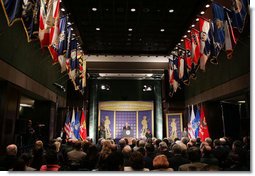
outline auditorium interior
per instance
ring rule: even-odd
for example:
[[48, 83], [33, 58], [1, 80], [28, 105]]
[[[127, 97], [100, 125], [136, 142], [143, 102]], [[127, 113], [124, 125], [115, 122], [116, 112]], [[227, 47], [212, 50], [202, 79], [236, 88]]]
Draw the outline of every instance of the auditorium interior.
[[[199, 171], [251, 171], [250, 167], [251, 99], [250, 90], [251, 86], [250, 13], [250, 0], [194, 0], [190, 1], [184, 0], [173, 1], [169, 0], [53, 0], [53, 19], [60, 19], [58, 29], [56, 23], [48, 30], [53, 36], [47, 46], [43, 45], [39, 34], [46, 30], [41, 27], [41, 13], [43, 0], [28, 0], [26, 4], [20, 5], [21, 10], [25, 5], [34, 7], [32, 14], [38, 15], [37, 28], [34, 26], [26, 29], [27, 19], [22, 10], [22, 15], [11, 19], [9, 12], [18, 6], [18, 0], [0, 0], [0, 146], [0, 156], [5, 156], [11, 143], [17, 146], [17, 155], [32, 151], [35, 143], [40, 140], [47, 152], [57, 140], [67, 146], [69, 141], [75, 145], [78, 140], [83, 147], [83, 153], [88, 154], [88, 143], [100, 148], [104, 141], [110, 141], [114, 149], [123, 153], [126, 147], [121, 146], [123, 139], [132, 149], [133, 155], [126, 160], [124, 153], [124, 165], [115, 168], [106, 164], [119, 157], [116, 153], [107, 159], [103, 154], [99, 153], [99, 165], [86, 167], [90, 160], [86, 158], [83, 163], [67, 165], [64, 161], [57, 165], [64, 170], [80, 171], [115, 170], [134, 171], [138, 170], [175, 171], [192, 171], [192, 167], [176, 167], [172, 162], [174, 144], [184, 143], [187, 151], [195, 145], [201, 150], [201, 156], [204, 156], [201, 148], [202, 144], [210, 145], [206, 139], [210, 138], [213, 143], [209, 150], [215, 152], [215, 145], [228, 145], [228, 159], [223, 161], [216, 157], [219, 164], [203, 166], [194, 166]], [[138, 156], [136, 150], [148, 157], [148, 147], [140, 149], [133, 140], [153, 144], [157, 152], [167, 157], [167, 167], [161, 168], [154, 166], [154, 160], [144, 160], [148, 167], [140, 168], [133, 167], [131, 159]], [[217, 29], [224, 33], [224, 41], [215, 49], [213, 44], [218, 38], [210, 39], [210, 31], [215, 35]], [[60, 55], [61, 32], [62, 18], [66, 19], [66, 34], [64, 42], [66, 46]], [[218, 27], [215, 21], [217, 14], [213, 11], [222, 6], [225, 16]], [[236, 12], [234, 7], [241, 3], [238, 25], [228, 15]], [[6, 169], [3, 165], [3, 157], [0, 157], [0, 168], [4, 170], [15, 170], [15, 165]], [[233, 149], [234, 144], [245, 152], [245, 158]], [[58, 31], [58, 49], [54, 48], [54, 34]], [[49, 10], [51, 0], [45, 0], [46, 13]], [[203, 42], [199, 32], [205, 32], [208, 38]], [[198, 47], [204, 47], [203, 51], [199, 48], [199, 60], [195, 62]], [[211, 28], [205, 29], [200, 25], [202, 20]], [[169, 150], [167, 154], [161, 151], [166, 143]], [[227, 37], [229, 37], [231, 48], [227, 48]], [[35, 170], [47, 169], [47, 164], [40, 167]], [[75, 52], [71, 51], [73, 41], [75, 41]], [[193, 35], [193, 28], [200, 36]], [[78, 138], [75, 131], [78, 122]], [[183, 138], [191, 140], [183, 143]], [[35, 5], [39, 6], [35, 14]], [[78, 62], [75, 68], [71, 65]], [[186, 41], [190, 41], [190, 45], [186, 45]], [[217, 26], [212, 30], [213, 23]], [[189, 58], [192, 63], [188, 66]], [[45, 14], [45, 21], [49, 17]], [[222, 31], [220, 25], [225, 26]], [[55, 59], [55, 53], [59, 54]]]

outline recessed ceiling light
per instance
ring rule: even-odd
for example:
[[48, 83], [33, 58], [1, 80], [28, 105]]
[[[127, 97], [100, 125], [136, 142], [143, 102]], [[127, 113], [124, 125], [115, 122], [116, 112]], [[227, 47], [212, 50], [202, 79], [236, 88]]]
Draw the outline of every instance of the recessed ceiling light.
[[188, 30], [186, 31], [189, 33], [192, 31]]
[[92, 8], [92, 11], [97, 11], [97, 8]]
[[162, 28], [162, 29], [159, 30], [162, 32], [164, 32], [166, 30]]
[[101, 30], [99, 29], [101, 28], [96, 28], [97, 31]]
[[185, 40], [182, 39], [179, 41], [183, 42]]
[[60, 8], [62, 9], [60, 10], [64, 12], [66, 10], [64, 8]]
[[128, 31], [132, 31], [134, 29], [130, 28], [129, 27]]
[[72, 35], [75, 36], [74, 32]]
[[68, 25], [71, 25], [71, 22], [67, 22]]
[[132, 7], [131, 12], [135, 12], [136, 10], [137, 9], [133, 8]]
[[195, 27], [194, 23], [193, 25], [192, 23], [191, 27]]
[[179, 47], [181, 44], [182, 43], [178, 43]]
[[174, 11], [174, 9], [170, 9], [169, 12], [169, 13], [173, 13]]
[[202, 15], [206, 12], [203, 11], [201, 11], [200, 14]]
[[73, 30], [73, 28], [70, 29]]
[[178, 47], [175, 47], [175, 49], [178, 49]]
[[199, 18], [196, 18], [196, 21], [199, 21]]
[[187, 36], [188, 35], [184, 35], [183, 38], [186, 38]]
[[204, 7], [209, 8], [211, 6], [208, 4]]

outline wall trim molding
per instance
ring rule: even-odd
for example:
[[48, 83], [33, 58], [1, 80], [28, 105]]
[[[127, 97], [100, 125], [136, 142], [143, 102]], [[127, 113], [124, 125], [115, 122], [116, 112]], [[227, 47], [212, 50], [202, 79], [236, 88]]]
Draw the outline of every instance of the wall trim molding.
[[23, 73], [19, 71], [18, 70], [7, 63], [0, 59], [0, 78], [1, 78], [10, 82], [14, 84], [38, 95], [42, 97], [55, 103], [58, 101], [60, 107], [65, 107], [66, 105], [66, 98], [63, 97], [57, 94], [51, 90], [34, 80], [29, 77]]
[[247, 74], [246, 74], [231, 80], [227, 82], [213, 88], [203, 92], [185, 101], [185, 106], [191, 105], [192, 104], [196, 104], [210, 100], [211, 100], [224, 96], [249, 88], [250, 88], [250, 73], [249, 73]]

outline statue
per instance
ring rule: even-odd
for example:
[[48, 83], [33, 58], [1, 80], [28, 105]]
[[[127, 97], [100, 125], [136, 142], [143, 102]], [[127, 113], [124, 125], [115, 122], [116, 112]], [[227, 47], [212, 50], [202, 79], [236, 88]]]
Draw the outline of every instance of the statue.
[[147, 117], [145, 116], [143, 116], [143, 120], [141, 121], [142, 127], [141, 137], [145, 137], [147, 131], [148, 125]]
[[175, 118], [173, 118], [171, 124], [170, 123], [171, 129], [171, 133], [170, 137], [173, 141], [176, 137], [177, 139], [177, 128], [175, 120]]
[[110, 116], [105, 116], [104, 126], [105, 128], [105, 137], [106, 139], [111, 138], [110, 123], [111, 123], [109, 117]]

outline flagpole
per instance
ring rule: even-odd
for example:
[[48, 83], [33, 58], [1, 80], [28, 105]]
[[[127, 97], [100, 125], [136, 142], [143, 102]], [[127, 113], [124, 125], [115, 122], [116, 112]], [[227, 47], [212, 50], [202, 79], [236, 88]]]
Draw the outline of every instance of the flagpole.
[[225, 124], [223, 111], [223, 107], [222, 103], [220, 103], [221, 107], [222, 116], [223, 128], [223, 132], [224, 136], [226, 136], [225, 133]]

